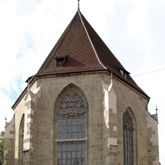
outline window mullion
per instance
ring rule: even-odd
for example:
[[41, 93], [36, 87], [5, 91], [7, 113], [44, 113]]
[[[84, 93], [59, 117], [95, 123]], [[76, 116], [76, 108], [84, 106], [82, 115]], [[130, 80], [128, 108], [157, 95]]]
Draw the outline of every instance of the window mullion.
[[133, 153], [133, 123], [132, 119], [127, 111], [123, 116], [123, 140], [124, 156], [124, 165], [133, 165], [134, 154]]
[[[55, 152], [59, 152], [61, 153], [62, 157], [56, 159], [60, 159], [62, 161], [60, 162], [65, 161], [65, 165], [67, 163], [78, 164], [82, 164], [82, 160], [85, 159], [86, 151], [81, 149], [83, 149], [83, 145], [87, 145], [87, 141], [86, 134], [83, 133], [86, 131], [87, 116], [86, 113], [86, 104], [79, 94], [74, 88], [72, 89], [70, 88], [61, 99], [61, 100], [58, 107], [57, 106], [56, 121], [57, 130], [56, 135], [56, 139], [57, 151]], [[61, 123], [60, 127], [57, 126], [59, 126], [59, 122]], [[86, 165], [86, 162], [85, 164], [82, 165]], [[65, 157], [63, 157], [64, 154]]]

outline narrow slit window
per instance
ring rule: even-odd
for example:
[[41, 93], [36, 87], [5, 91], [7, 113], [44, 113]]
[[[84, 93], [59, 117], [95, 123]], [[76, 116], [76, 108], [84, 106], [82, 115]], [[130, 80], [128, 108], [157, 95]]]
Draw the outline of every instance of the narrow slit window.
[[134, 147], [133, 140], [134, 140], [133, 133], [134, 130], [132, 117], [130, 115], [127, 111], [125, 114], [124, 112], [123, 119], [123, 140], [124, 156], [124, 165], [134, 165], [134, 149], [133, 145]]

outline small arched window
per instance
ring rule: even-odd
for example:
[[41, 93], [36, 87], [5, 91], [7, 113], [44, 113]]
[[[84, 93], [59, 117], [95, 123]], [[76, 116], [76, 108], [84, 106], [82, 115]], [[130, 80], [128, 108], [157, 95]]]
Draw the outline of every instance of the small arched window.
[[76, 87], [72, 86], [68, 88], [63, 92], [62, 91], [62, 96], [60, 96], [60, 100], [57, 106], [56, 115], [55, 113], [56, 123], [56, 149], [57, 161], [57, 165], [86, 165], [86, 159], [87, 137], [86, 131], [87, 125], [87, 105], [85, 100], [80, 91]]
[[25, 118], [23, 114], [20, 124], [19, 133], [19, 164], [23, 164], [23, 149], [24, 135], [24, 119], [25, 121], [24, 117]]
[[133, 120], [131, 116], [128, 111], [124, 113], [123, 118], [123, 139], [124, 155], [124, 165], [134, 165], [134, 132], [133, 134], [134, 129], [134, 125]]

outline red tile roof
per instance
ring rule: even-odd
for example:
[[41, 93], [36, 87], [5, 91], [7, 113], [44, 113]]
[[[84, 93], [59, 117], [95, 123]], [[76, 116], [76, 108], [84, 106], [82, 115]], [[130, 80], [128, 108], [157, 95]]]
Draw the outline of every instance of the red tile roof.
[[[103, 70], [104, 68], [100, 62], [99, 61], [96, 54], [95, 49], [90, 41], [90, 37], [88, 35], [88, 30], [86, 29], [86, 25], [83, 25], [85, 21], [88, 24], [85, 20], [85, 18], [79, 13], [81, 12], [77, 12], [73, 19], [59, 40], [55, 46], [52, 50], [47, 58], [39, 70], [37, 74], [38, 75], [53, 74], [62, 73], [77, 72], [84, 71], [99, 70]], [[66, 57], [66, 60], [63, 66], [64, 67], [58, 67], [56, 64], [57, 60], [55, 59], [59, 58], [62, 57], [60, 58]]]
[[[36, 75], [37, 76], [47, 75], [72, 73], [98, 71], [108, 71], [124, 81], [140, 92], [144, 95], [148, 97], [134, 81], [131, 77], [129, 73], [121, 64], [109, 49], [103, 41], [88, 22], [79, 10], [77, 12], [71, 22], [66, 29], [60, 38], [39, 70]], [[65, 60], [62, 66], [57, 65], [58, 59]]]

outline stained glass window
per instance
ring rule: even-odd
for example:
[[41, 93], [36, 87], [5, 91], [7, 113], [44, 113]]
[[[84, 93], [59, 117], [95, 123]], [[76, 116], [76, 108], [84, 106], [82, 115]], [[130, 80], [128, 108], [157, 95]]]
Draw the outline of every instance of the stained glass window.
[[124, 112], [123, 119], [123, 138], [124, 142], [123, 140], [124, 146], [124, 165], [133, 165], [134, 163], [134, 150], [133, 137], [134, 139], [133, 134], [134, 129], [133, 124], [133, 120], [129, 113], [130, 112], [126, 112], [125, 114]]
[[87, 139], [86, 135], [87, 113], [86, 111], [87, 107], [86, 102], [79, 92], [75, 87], [69, 87], [63, 94], [57, 107], [56, 116], [56, 143], [57, 161], [57, 165], [86, 165], [86, 153], [87, 147], [86, 149]]

